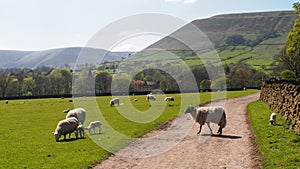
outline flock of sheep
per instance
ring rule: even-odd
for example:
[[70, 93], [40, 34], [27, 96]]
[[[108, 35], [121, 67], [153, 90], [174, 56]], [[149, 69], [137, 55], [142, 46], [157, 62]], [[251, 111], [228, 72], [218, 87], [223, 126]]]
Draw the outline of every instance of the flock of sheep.
[[82, 108], [76, 108], [72, 110], [68, 109], [64, 110], [63, 113], [67, 113], [66, 118], [58, 122], [57, 126], [53, 134], [55, 136], [55, 140], [58, 141], [59, 141], [60, 137], [63, 136], [64, 136], [64, 140], [66, 140], [66, 135], [69, 134], [69, 138], [71, 138], [71, 134], [74, 133], [75, 133], [76, 139], [78, 139], [78, 134], [80, 138], [84, 138], [84, 130], [88, 130], [91, 135], [91, 130], [93, 129], [95, 135], [95, 130], [97, 127], [100, 135], [102, 129], [102, 125], [101, 121], [94, 121], [90, 123], [88, 127], [84, 128], [84, 123], [86, 119], [86, 110]]
[[[195, 106], [189, 106], [185, 109], [184, 113], [186, 114], [190, 113], [194, 120], [200, 124], [200, 126], [199, 130], [197, 134], [201, 133], [202, 126], [206, 123], [208, 127], [210, 130], [211, 134], [213, 134], [210, 125], [210, 123], [214, 123], [219, 125], [220, 126], [217, 133], [220, 135], [222, 134], [222, 130], [226, 125], [227, 122], [226, 117], [225, 110], [224, 108], [220, 106], [206, 107], [202, 107], [199, 105]], [[120, 100], [119, 98], [115, 98], [110, 100], [110, 105], [111, 107], [115, 105], [119, 106], [120, 104]], [[156, 101], [156, 97], [152, 94], [148, 94], [147, 96], [146, 94], [146, 99], [148, 102], [152, 101]], [[165, 101], [169, 102], [174, 101], [174, 96], [170, 96], [172, 97], [165, 97], [164, 101]], [[134, 100], [137, 101], [137, 99]]]
[[[71, 134], [75, 132], [76, 139], [78, 139], [78, 134], [81, 139], [84, 137], [84, 130], [88, 130], [90, 134], [91, 132], [95, 133], [95, 130], [97, 127], [100, 135], [102, 129], [102, 125], [101, 121], [94, 121], [90, 123], [88, 127], [84, 128], [84, 124], [86, 117], [86, 111], [82, 108], [76, 108], [72, 110], [68, 109], [64, 110], [63, 113], [67, 113], [66, 119], [60, 121], [57, 125], [55, 132], [53, 132], [56, 141], [60, 141], [59, 140], [62, 135], [66, 140], [66, 135], [69, 134], [69, 138], [71, 138]], [[190, 114], [194, 119], [194, 120], [200, 124], [199, 130], [197, 134], [201, 133], [202, 126], [206, 123], [212, 135], [212, 130], [209, 123], [214, 123], [219, 125], [218, 134], [220, 135], [222, 134], [222, 130], [226, 125], [227, 121], [226, 120], [225, 108], [219, 106], [209, 107], [202, 107], [198, 105], [196, 106], [189, 106], [184, 110], [184, 114]], [[109, 105], [110, 107], [115, 106], [120, 106], [120, 98], [114, 98], [110, 100]], [[148, 102], [152, 101], [156, 101], [156, 96], [149, 94], [145, 97]], [[164, 101], [168, 102], [174, 101], [174, 97], [173, 96], [169, 97], [165, 97]], [[137, 99], [134, 100], [137, 101]]]
[[[66, 119], [60, 121], [57, 125], [55, 132], [53, 132], [56, 141], [59, 141], [59, 138], [63, 135], [65, 140], [68, 133], [70, 138], [71, 133], [75, 132], [76, 139], [78, 138], [78, 134], [80, 135], [80, 139], [84, 137], [84, 130], [88, 130], [91, 135], [93, 129], [93, 132], [95, 135], [95, 130], [97, 127], [100, 135], [102, 129], [102, 125], [101, 121], [95, 121], [91, 122], [87, 128], [84, 127], [84, 123], [86, 118], [86, 111], [82, 108], [76, 108], [72, 110], [68, 109], [64, 110], [63, 113], [67, 113]], [[227, 123], [226, 115], [224, 107], [218, 106], [205, 107], [198, 105], [195, 106], [189, 106], [184, 110], [184, 114], [190, 114], [196, 122], [200, 124], [199, 130], [196, 134], [200, 134], [203, 125], [206, 123], [210, 131], [211, 135], [213, 135], [212, 130], [209, 123], [216, 123], [219, 127], [217, 134], [222, 135], [223, 129]], [[109, 103], [110, 106], [120, 106], [120, 98], [112, 98]], [[272, 113], [270, 117], [269, 123], [272, 125], [276, 124], [276, 114]], [[148, 102], [152, 101], [156, 101], [156, 96], [149, 94], [145, 97]], [[175, 100], [172, 95], [171, 97], [165, 97], [164, 101], [170, 102]], [[134, 100], [137, 101], [137, 99]]]
[[[69, 134], [69, 138], [71, 138], [71, 134], [74, 133], [77, 140], [78, 138], [84, 138], [84, 130], [88, 130], [91, 135], [93, 129], [94, 135], [96, 132], [96, 128], [98, 128], [98, 133], [100, 134], [102, 129], [102, 125], [101, 121], [96, 121], [90, 122], [89, 126], [85, 128], [84, 123], [86, 119], [86, 110], [82, 108], [76, 108], [72, 110], [68, 108], [62, 112], [67, 113], [66, 118], [58, 122], [56, 129], [53, 133], [56, 141], [59, 141], [60, 137], [64, 135], [64, 140], [66, 139], [66, 135]], [[224, 107], [218, 106], [207, 107], [203, 107], [199, 105], [194, 106], [189, 106], [184, 110], [184, 114], [190, 114], [196, 122], [200, 124], [199, 130], [197, 134], [200, 134], [203, 125], [206, 123], [210, 131], [211, 135], [214, 135], [210, 126], [210, 123], [216, 123], [219, 127], [217, 133], [222, 136], [222, 130], [226, 125], [227, 121], [226, 119], [226, 115]], [[120, 106], [120, 99], [118, 98], [111, 99], [109, 105], [112, 106]], [[270, 125], [276, 125], [276, 113], [271, 113], [269, 121]], [[151, 94], [146, 95], [146, 99], [148, 102], [152, 101], [156, 101], [156, 97]], [[171, 97], [165, 97], [164, 101], [170, 102], [175, 100], [172, 95]], [[6, 100], [5, 103], [8, 104], [8, 100]], [[136, 98], [135, 101], [139, 101]]]

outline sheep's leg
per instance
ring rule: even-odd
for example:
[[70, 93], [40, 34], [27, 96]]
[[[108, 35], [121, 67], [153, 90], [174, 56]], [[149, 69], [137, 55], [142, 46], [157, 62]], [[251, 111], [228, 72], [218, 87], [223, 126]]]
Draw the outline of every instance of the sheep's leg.
[[75, 136], [77, 140], [78, 138], [78, 131], [79, 130], [75, 131]]
[[222, 128], [220, 126], [218, 130], [219, 135], [222, 135]]
[[200, 134], [202, 127], [202, 125], [200, 125], [199, 130], [197, 134]]
[[207, 123], [207, 125], [210, 131], [211, 135], [213, 135], [213, 133], [209, 123]]
[[99, 127], [98, 126], [99, 130], [99, 135], [101, 132], [101, 128]]

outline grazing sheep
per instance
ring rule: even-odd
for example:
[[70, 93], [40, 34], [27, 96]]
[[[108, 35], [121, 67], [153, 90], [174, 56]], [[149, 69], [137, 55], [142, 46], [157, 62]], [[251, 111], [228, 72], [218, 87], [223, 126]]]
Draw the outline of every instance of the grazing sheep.
[[55, 131], [56, 132], [53, 132], [56, 141], [59, 141], [59, 139], [62, 135], [64, 136], [64, 140], [66, 139], [66, 135], [69, 134], [69, 138], [71, 138], [71, 133], [73, 133], [77, 128], [79, 124], [78, 120], [74, 117], [73, 117], [66, 119], [62, 120], [58, 123], [56, 128]]
[[272, 112], [274, 113], [271, 113], [269, 123], [271, 125], [276, 125], [276, 113]]
[[197, 134], [198, 134], [201, 132], [202, 126], [203, 125], [206, 123], [210, 130], [211, 134], [213, 134], [210, 126], [210, 122], [217, 124], [220, 126], [217, 133], [220, 135], [222, 134], [222, 129], [225, 127], [227, 122], [226, 119], [225, 109], [221, 106], [207, 107], [189, 106], [188, 106], [186, 110], [184, 110], [184, 112], [185, 114], [190, 113], [191, 115], [195, 120], [197, 122], [201, 125], [200, 126], [199, 130]]
[[92, 121], [94, 122], [90, 122], [89, 126], [85, 129], [89, 130], [90, 135], [91, 133], [92, 128], [93, 130], [93, 134], [95, 134], [95, 129], [98, 128], [99, 130], [98, 134], [99, 133], [100, 134], [102, 129], [102, 125], [101, 121]]
[[79, 125], [76, 130], [75, 132], [76, 138], [77, 140], [78, 137], [78, 133], [80, 138], [84, 138], [84, 129], [83, 125]]
[[70, 110], [70, 108], [65, 109], [67, 110], [63, 110], [63, 113], [68, 113]]
[[119, 105], [118, 106], [120, 105], [120, 101], [119, 98], [114, 98], [110, 100], [110, 105], [111, 107], [115, 105]]
[[149, 103], [150, 100], [156, 101], [156, 97], [154, 95], [150, 94], [149, 93], [146, 97], [146, 99]]
[[[172, 97], [165, 97], [164, 101], [167, 101], [169, 103], [170, 101], [174, 101], [174, 96], [170, 96]], [[169, 106], [170, 106], [171, 105], [169, 105]]]
[[8, 104], [8, 100], [5, 100], [5, 103]]
[[84, 122], [86, 118], [86, 110], [82, 108], [76, 108], [74, 109], [69, 111], [67, 115], [66, 114], [66, 119], [72, 117], [73, 117], [77, 118], [80, 123], [84, 126]]

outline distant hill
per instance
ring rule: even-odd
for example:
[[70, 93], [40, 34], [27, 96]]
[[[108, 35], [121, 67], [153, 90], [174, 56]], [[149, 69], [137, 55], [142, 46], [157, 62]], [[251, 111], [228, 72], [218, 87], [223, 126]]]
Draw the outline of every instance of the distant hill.
[[[196, 54], [204, 56], [211, 55], [212, 47], [216, 50], [223, 64], [226, 64], [242, 62], [249, 64], [256, 69], [267, 73], [271, 73], [277, 63], [273, 58], [279, 55], [280, 51], [286, 40], [288, 34], [294, 23], [294, 21], [298, 16], [292, 11], [275, 11], [271, 12], [263, 12], [220, 15], [205, 19], [194, 20], [191, 23], [198, 28], [205, 34], [204, 39], [209, 40], [212, 45], [205, 46], [202, 40], [195, 36], [195, 32], [192, 28], [191, 24], [187, 24], [173, 33], [169, 36], [162, 39], [151, 45], [145, 49], [158, 48], [170, 51], [178, 56], [190, 66], [195, 66], [203, 63], [199, 61], [199, 57], [195, 56], [195, 53], [191, 52], [191, 48], [198, 50]], [[234, 46], [228, 45], [226, 40], [232, 35], [241, 35], [245, 40], [244, 44]], [[174, 37], [183, 37], [188, 40], [189, 44], [188, 46], [183, 43], [173, 38]]]
[[[209, 18], [195, 20], [191, 22], [194, 26], [198, 27], [208, 38], [213, 45], [217, 50], [221, 60], [225, 64], [235, 63], [242, 61], [247, 63], [258, 69], [269, 69], [271, 65], [274, 61], [273, 57], [278, 54], [286, 39], [289, 31], [292, 27], [297, 15], [292, 11], [275, 11], [273, 12], [262, 12], [219, 15]], [[98, 63], [118, 61], [135, 52], [110, 52], [100, 49], [76, 47], [68, 48], [53, 49], [41, 51], [14, 51], [0, 50], [0, 68], [22, 67], [33, 68], [40, 66], [65, 67], [67, 65], [71, 67], [74, 65], [79, 54], [84, 48], [84, 54], [89, 56], [81, 60], [82, 63], [94, 64]], [[183, 37], [190, 42], [189, 47], [174, 38], [166, 37], [147, 47], [146, 50], [150, 48], [159, 48], [171, 51], [179, 55], [181, 59], [186, 60], [188, 65], [193, 66], [202, 63], [195, 62], [194, 53], [189, 51], [191, 47], [201, 50], [203, 43], [195, 37], [195, 33], [188, 24], [171, 34], [174, 37]], [[225, 43], [227, 38], [233, 35], [242, 35], [247, 43], [236, 47], [229, 46]], [[142, 62], [148, 63], [146, 58], [136, 59], [136, 62], [142, 64]], [[164, 64], [160, 61], [163, 56], [159, 56], [159, 63]], [[99, 57], [106, 55], [105, 59]], [[168, 60], [167, 56], [165, 59]]]
[[[292, 11], [275, 11], [273, 12], [266, 12], [248, 13], [232, 14], [218, 15], [210, 18], [204, 19], [195, 20], [191, 22], [194, 25], [200, 29], [205, 34], [215, 47], [219, 47], [223, 45], [227, 37], [231, 35], [242, 35], [245, 39], [250, 41], [254, 41], [265, 36], [269, 36], [275, 34], [278, 36], [286, 36], [289, 31], [293, 25], [294, 21], [298, 16]], [[189, 48], [180, 42], [173, 39], [174, 38], [166, 37], [148, 47], [149, 47], [157, 48], [157, 47], [169, 50], [188, 50]], [[192, 47], [196, 48], [201, 45], [199, 39], [195, 39], [193, 30], [187, 25], [179, 29], [171, 35], [176, 37], [183, 35], [192, 42]], [[272, 41], [268, 43], [272, 44]], [[284, 41], [280, 42], [284, 44]]]
[[[83, 51], [83, 55], [88, 55], [88, 57], [85, 57], [84, 60], [85, 63], [93, 64], [98, 63], [118, 61], [125, 57], [135, 52], [109, 52], [105, 50], [99, 49], [90, 48], [74, 47], [69, 48], [65, 48], [53, 49], [41, 51], [18, 51], [0, 50], [0, 57], [1, 61], [0, 64], [0, 68], [10, 68], [14, 67], [27, 68], [35, 68], [39, 66], [59, 67], [72, 66], [74, 65], [81, 51]], [[104, 59], [100, 58], [105, 55]]]

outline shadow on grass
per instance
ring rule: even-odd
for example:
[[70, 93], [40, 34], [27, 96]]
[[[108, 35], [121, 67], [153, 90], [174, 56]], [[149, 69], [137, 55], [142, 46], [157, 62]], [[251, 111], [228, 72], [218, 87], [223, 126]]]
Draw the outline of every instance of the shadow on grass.
[[103, 133], [89, 133], [89, 135], [101, 135]]
[[57, 141], [59, 142], [71, 142], [83, 139], [85, 139], [85, 137], [83, 138], [77, 138], [79, 139], [73, 138], [62, 140]]
[[218, 135], [212, 134], [214, 135], [208, 134], [202, 134], [202, 136], [208, 136], [221, 138], [232, 139], [241, 139], [242, 137], [241, 136], [229, 135]]

